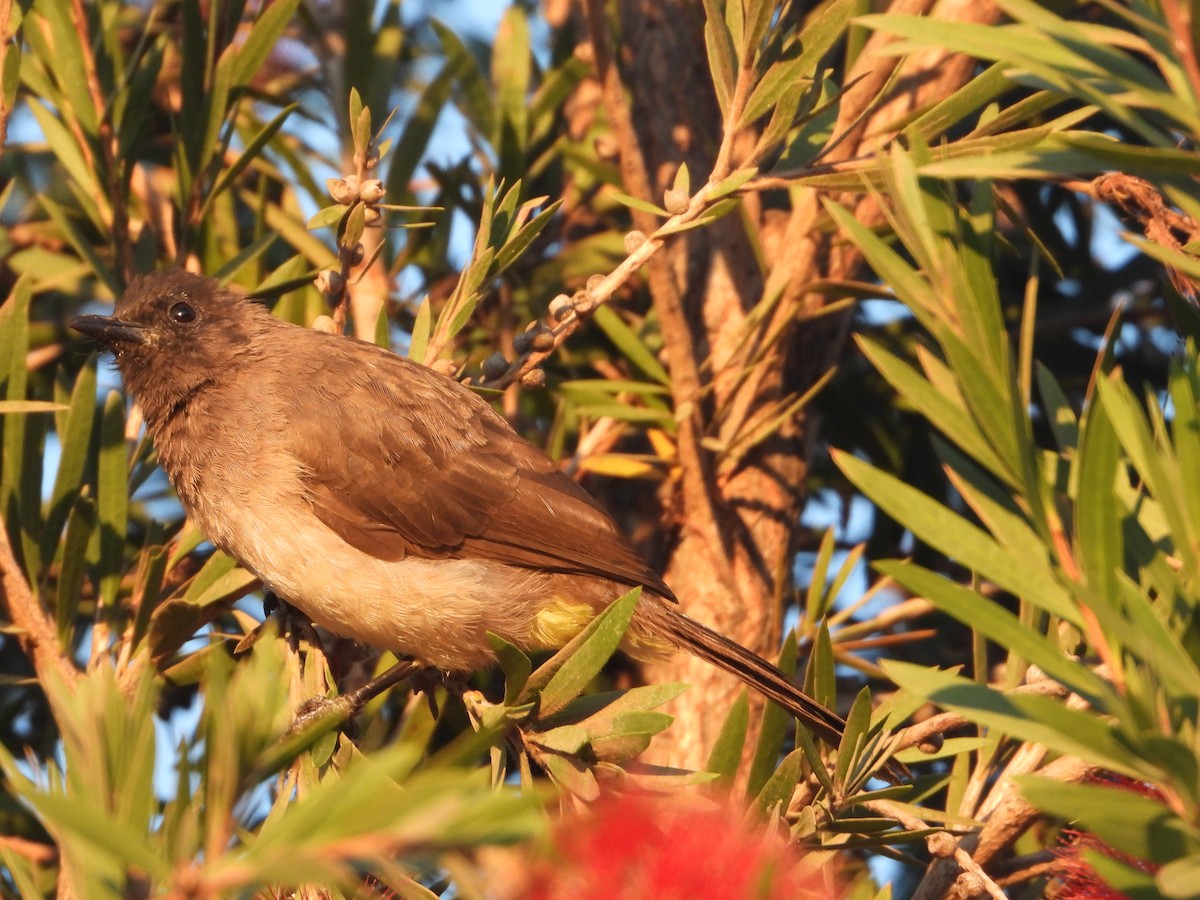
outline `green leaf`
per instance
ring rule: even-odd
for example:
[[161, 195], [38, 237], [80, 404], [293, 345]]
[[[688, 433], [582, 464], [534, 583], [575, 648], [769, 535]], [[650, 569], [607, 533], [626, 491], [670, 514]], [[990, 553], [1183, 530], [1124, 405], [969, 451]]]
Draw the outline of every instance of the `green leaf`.
[[711, 751], [704, 769], [720, 777], [717, 784], [727, 787], [735, 776], [740, 763], [749, 724], [749, 704], [747, 691], [741, 691], [731, 706]]
[[526, 12], [520, 6], [509, 6], [503, 17], [492, 52], [492, 81], [495, 89], [498, 133], [493, 135], [493, 143], [500, 151], [502, 172], [515, 174], [519, 173], [528, 134], [529, 90], [531, 71], [531, 57], [529, 24]]
[[1133, 778], [1144, 777], [1138, 770], [1125, 742], [1096, 713], [1071, 709], [1060, 700], [1038, 695], [1004, 694], [949, 673], [893, 660], [884, 660], [882, 665], [886, 673], [901, 687], [936, 704], [961, 713], [972, 721], [1022, 741], [1040, 743], [1058, 753], [1074, 756]]
[[1011, 469], [998, 455], [969, 412], [914, 368], [887, 350], [882, 342], [863, 336], [856, 336], [856, 341], [865, 356], [894, 388], [923, 416], [936, 428], [994, 474], [1012, 484], [1015, 477]]
[[1002, 65], [997, 64], [985, 70], [949, 96], [940, 100], [930, 108], [922, 112], [909, 126], [919, 132], [929, 143], [986, 105], [996, 100], [1012, 87], [1012, 83], [1004, 73]]
[[1107, 378], [1101, 378], [1096, 383], [1098, 394], [1122, 448], [1128, 455], [1150, 494], [1160, 505], [1171, 534], [1175, 552], [1180, 555], [1186, 566], [1200, 568], [1200, 550], [1197, 546], [1197, 529], [1200, 525], [1191, 521], [1188, 508], [1183, 498], [1183, 487], [1176, 460], [1170, 448], [1155, 441], [1145, 417], [1131, 391], [1120, 379], [1120, 373], [1114, 373]]
[[91, 242], [78, 230], [65, 210], [45, 195], [40, 195], [39, 201], [61, 232], [65, 239], [80, 258], [86, 262], [94, 275], [99, 279], [112, 297], [120, 296], [121, 287], [115, 275], [109, 267], [97, 254]]
[[65, 535], [61, 544], [60, 568], [55, 603], [57, 632], [64, 647], [69, 646], [69, 638], [80, 599], [86, 568], [88, 546], [97, 524], [95, 501], [81, 493], [70, 508], [67, 518]]
[[223, 285], [227, 285], [233, 282], [238, 273], [245, 267], [264, 256], [273, 246], [278, 239], [279, 235], [273, 232], [267, 232], [247, 246], [211, 274]]
[[709, 200], [716, 200], [736, 192], [758, 174], [758, 169], [754, 167], [744, 167], [736, 170], [730, 175], [713, 186], [708, 193]]
[[530, 124], [529, 143], [534, 144], [546, 138], [555, 126], [564, 103], [571, 97], [581, 82], [591, 74], [591, 68], [578, 57], [571, 55], [555, 67], [544, 73], [530, 104], [529, 119]]
[[365, 214], [366, 206], [362, 202], [357, 202], [351, 206], [347, 215], [344, 220], [341, 233], [338, 240], [340, 247], [354, 248], [360, 243], [365, 227]]
[[672, 191], [682, 196], [691, 197], [690, 175], [686, 163], [680, 163], [677, 169], [673, 180]]
[[765, 819], [777, 812], [781, 814], [786, 810], [800, 778], [801, 766], [804, 755], [803, 750], [797, 749], [786, 756], [754, 799], [752, 809]]
[[1120, 450], [1105, 403], [1094, 403], [1088, 408], [1081, 437], [1075, 473], [1078, 481], [1075, 493], [1074, 521], [1076, 533], [1075, 546], [1079, 564], [1091, 588], [1109, 603], [1114, 603], [1118, 595], [1117, 574], [1124, 568], [1123, 505], [1118, 499], [1115, 490], [1118, 477], [1122, 477]]
[[1186, 898], [1195, 896], [1196, 884], [1200, 884], [1200, 853], [1193, 850], [1189, 855], [1169, 861], [1160, 870], [1155, 877], [1155, 883], [1164, 896], [1171, 898]]
[[651, 202], [617, 191], [612, 191], [608, 194], [618, 202], [629, 208], [663, 218], [670, 218], [672, 214]]
[[546, 684], [540, 693], [539, 712], [544, 717], [552, 715], [580, 694], [599, 672], [618, 647], [628, 627], [641, 596], [641, 588], [636, 588], [611, 604], [594, 619], [583, 632], [578, 646]]
[[1038, 666], [1049, 676], [1105, 708], [1112, 700], [1112, 687], [1088, 668], [1067, 658], [1053, 641], [1031, 628], [998, 603], [912, 562], [894, 560], [875, 563], [875, 568], [917, 596], [925, 597], [946, 613], [1003, 647], [1016, 652], [1023, 658]]
[[425, 358], [432, 331], [432, 312], [429, 297], [425, 296], [419, 307], [415, 318], [411, 336], [408, 354], [409, 358], [424, 363], [433, 362]]
[[617, 313], [605, 305], [597, 308], [593, 314], [593, 320], [624, 356], [645, 375], [662, 385], [670, 386], [670, 376], [649, 347], [625, 322]]
[[916, 537], [1006, 590], [1067, 621], [1081, 626], [1081, 619], [1067, 591], [1046, 568], [1030, 568], [1021, 556], [1002, 546], [992, 537], [968, 521], [909, 485], [847, 454], [834, 451], [834, 461], [850, 481], [886, 513], [913, 532]]
[[80, 370], [71, 392], [67, 415], [59, 430], [60, 459], [43, 528], [42, 555], [44, 559], [53, 559], [55, 547], [62, 533], [62, 529], [83, 483], [86, 464], [90, 453], [90, 442], [96, 411], [96, 388], [97, 380], [96, 359], [93, 353]]
[[293, 111], [299, 107], [299, 103], [291, 103], [286, 106], [268, 123], [260, 128], [247, 144], [237, 160], [222, 171], [216, 182], [206, 196], [198, 218], [204, 219], [211, 208], [213, 201], [229, 187], [253, 161], [262, 155], [262, 151], [284, 124]]
[[30, 414], [61, 411], [67, 409], [66, 405], [59, 403], [48, 401], [22, 400], [1, 400], [0, 405], [0, 415]]
[[577, 725], [565, 725], [545, 731], [530, 732], [529, 740], [541, 748], [557, 753], [574, 755], [579, 753], [589, 742], [589, 735], [586, 729]]
[[783, 82], [782, 90], [771, 111], [771, 115], [756, 144], [752, 158], [756, 161], [774, 154], [785, 142], [795, 123], [798, 109], [807, 91], [816, 90], [808, 80]]
[[802, 58], [804, 65], [799, 68], [799, 74], [803, 77], [810, 77], [815, 73], [820, 62], [837, 41], [843, 38], [852, 17], [860, 11], [858, 0], [828, 0], [807, 14], [804, 26], [799, 35], [799, 40], [803, 48]]
[[876, 234], [857, 220], [851, 213], [839, 205], [826, 201], [825, 207], [837, 224], [860, 250], [877, 275], [913, 313], [923, 326], [932, 333], [938, 333], [937, 322], [928, 314], [926, 298], [928, 287], [918, 273], [911, 268], [903, 258]]
[[101, 416], [97, 483], [99, 543], [99, 593], [104, 604], [111, 607], [116, 601], [118, 589], [125, 566], [125, 548], [128, 514], [128, 463], [125, 439], [125, 415], [124, 400], [118, 391], [111, 391], [106, 398]]
[[73, 9], [67, 4], [39, 3], [36, 8], [37, 19], [33, 27], [25, 30], [25, 36], [36, 45], [48, 38], [48, 45], [42, 44], [38, 55], [47, 62], [53, 78], [63, 91], [54, 101], [64, 117], [76, 122], [85, 137], [94, 140], [98, 135], [99, 113], [89, 91], [87, 76], [88, 66], [81, 41], [90, 23], [82, 22], [76, 27]]
[[1197, 851], [1196, 839], [1189, 826], [1161, 801], [1120, 787], [1089, 784], [1072, 784], [1028, 775], [1015, 778], [1023, 796], [1036, 806], [1095, 835], [1113, 848], [1143, 860], [1164, 863]]
[[505, 703], [511, 706], [518, 703], [532, 670], [532, 664], [528, 656], [518, 648], [501, 637], [489, 632], [487, 638], [495, 653], [505, 676]]
[[[792, 91], [807, 89], [811, 84], [811, 79], [802, 72], [806, 62], [798, 52], [793, 51], [793, 56], [783, 58], [773, 63], [753, 90], [747, 103], [743, 115], [742, 122], [752, 122], [778, 105], [783, 106], [781, 101], [784, 96]], [[790, 102], [790, 115], [794, 116], [799, 98], [799, 91]]]
[[[151, 617], [148, 639], [152, 655], [157, 661], [167, 657], [193, 636], [198, 628], [212, 620], [220, 613], [225, 602], [243, 595], [258, 581], [251, 573], [237, 567], [237, 561], [218, 550], [209, 558], [181, 593], [177, 593], [155, 609]], [[173, 555], [168, 562], [168, 569], [174, 566], [178, 559]]]
[[646, 712], [671, 701], [687, 691], [687, 685], [680, 683], [665, 683], [585, 695], [578, 698], [553, 717], [542, 718], [540, 723], [548, 727], [564, 722], [580, 724], [593, 736], [609, 734], [622, 729], [628, 730], [632, 726], [642, 728], [647, 725], [661, 725], [665, 714], [657, 713], [650, 719], [640, 719], [635, 714]]
[[[776, 766], [783, 748], [784, 740], [789, 726], [794, 721], [788, 712], [775, 703], [767, 702], [763, 708], [758, 740], [746, 783], [746, 793], [748, 797], [757, 796], [767, 783]], [[777, 667], [784, 673], [796, 672], [798, 649], [795, 630], [790, 630], [787, 634], [777, 659]]]
[[737, 76], [737, 51], [727, 25], [716, 0], [704, 0], [706, 19], [704, 34], [710, 72], [720, 108], [723, 114], [728, 116]]
[[299, 0], [275, 0], [262, 8], [262, 12], [235, 54], [231, 65], [231, 87], [239, 87], [249, 83], [251, 79], [261, 68], [267, 57], [276, 46], [299, 4]]
[[805, 678], [805, 684], [811, 696], [828, 708], [833, 708], [836, 703], [837, 690], [836, 673], [836, 660], [834, 655], [828, 620], [822, 620], [817, 625], [807, 666]]
[[494, 134], [496, 112], [494, 99], [488, 82], [483, 73], [475, 56], [458, 35], [453, 31], [435, 19], [431, 23], [441, 44], [448, 70], [453, 71], [459, 92], [458, 104], [463, 114], [479, 133], [486, 135]]
[[505, 271], [517, 260], [544, 229], [562, 205], [562, 201], [555, 201], [522, 227], [517, 234], [505, 243], [496, 254], [492, 273], [493, 277]]
[[539, 761], [554, 782], [585, 801], [595, 801], [600, 795], [600, 789], [592, 770], [582, 761], [572, 757], [550, 753], [539, 756]]
[[654, 234], [654, 239], [659, 239], [699, 228], [704, 227], [720, 219], [739, 206], [741, 202], [741, 197], [729, 197], [716, 201], [709, 205], [703, 214], [692, 220], [673, 224], [669, 223], [662, 226]]
[[426, 151], [440, 115], [450, 99], [455, 80], [462, 77], [466, 59], [458, 56], [457, 61], [449, 59], [438, 74], [433, 78], [421, 93], [389, 155], [391, 160], [386, 181], [388, 197], [399, 197], [411, 195], [409, 183]]
[[310, 230], [316, 230], [323, 227], [330, 227], [340, 223], [350, 207], [342, 204], [335, 204], [318, 210], [306, 223], [306, 227]]
[[1060, 451], [1066, 453], [1077, 448], [1079, 440], [1079, 424], [1070, 403], [1050, 370], [1041, 363], [1036, 363], [1036, 372], [1039, 389], [1042, 399], [1047, 423], [1053, 432]]

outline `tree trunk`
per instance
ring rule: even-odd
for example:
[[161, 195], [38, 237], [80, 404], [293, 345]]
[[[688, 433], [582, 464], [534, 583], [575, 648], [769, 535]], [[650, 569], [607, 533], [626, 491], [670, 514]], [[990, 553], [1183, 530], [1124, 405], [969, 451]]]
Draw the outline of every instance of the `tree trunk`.
[[[811, 191], [786, 215], [764, 211], [753, 194], [746, 198], [743, 216], [732, 214], [713, 226], [679, 235], [650, 262], [647, 274], [652, 299], [662, 325], [678, 418], [680, 468], [677, 534], [664, 574], [688, 613], [770, 659], [778, 651], [783, 604], [793, 595], [792, 571], [809, 461], [819, 424], [803, 411], [731, 468], [724, 468], [706, 445], [727, 443], [787, 398], [802, 394], [827, 372], [841, 354], [850, 319], [845, 315], [811, 317], [834, 297], [806, 291], [813, 280], [857, 277], [861, 259], [816, 226], [823, 210]], [[584, 3], [606, 113], [615, 137], [626, 191], [659, 204], [682, 162], [687, 164], [694, 186], [711, 171], [720, 140], [721, 115], [713, 91], [703, 39], [703, 6], [690, 0], [622, 0], [618, 3], [621, 57], [614, 58], [602, 1]], [[852, 132], [823, 163], [875, 151], [892, 136], [889, 124], [914, 108], [947, 96], [971, 78], [973, 63], [934, 52], [909, 57], [886, 98], [865, 115], [900, 59], [873, 55], [882, 40], [872, 36], [847, 80], [860, 79], [841, 101], [838, 133]], [[652, 750], [659, 762], [701, 768], [740, 686], [729, 676], [682, 654], [647, 673], [652, 681], [685, 681], [693, 687], [671, 709], [678, 719]], [[995, 21], [995, 6], [973, 0], [947, 0], [932, 14], [957, 19]], [[764, 323], [748, 326], [747, 316], [763, 300], [764, 288], [782, 287], [783, 299]], [[934, 0], [895, 0], [890, 9], [909, 14], [929, 14]], [[879, 217], [873, 199], [844, 198], [865, 222]], [[764, 248], [768, 268], [760, 272], [747, 229]], [[635, 212], [635, 226], [648, 233], [656, 226], [652, 218]]]

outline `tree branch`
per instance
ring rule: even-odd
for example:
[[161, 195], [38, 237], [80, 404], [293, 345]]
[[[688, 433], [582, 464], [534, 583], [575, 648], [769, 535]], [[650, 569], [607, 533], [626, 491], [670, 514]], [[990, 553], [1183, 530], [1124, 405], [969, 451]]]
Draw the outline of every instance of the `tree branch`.
[[78, 671], [74, 665], [62, 652], [54, 624], [35, 598], [13, 554], [6, 530], [0, 525], [0, 598], [8, 612], [9, 619], [18, 630], [16, 637], [23, 650], [32, 663], [40, 681], [45, 681], [51, 672], [55, 672], [68, 687], [73, 689], [78, 679]]

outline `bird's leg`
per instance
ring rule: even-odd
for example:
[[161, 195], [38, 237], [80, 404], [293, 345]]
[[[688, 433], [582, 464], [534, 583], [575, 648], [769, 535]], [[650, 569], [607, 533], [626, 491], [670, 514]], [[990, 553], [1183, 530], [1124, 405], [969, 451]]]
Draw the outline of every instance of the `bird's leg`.
[[289, 736], [300, 732], [319, 719], [330, 717], [337, 726], [357, 715], [370, 700], [409, 677], [424, 671], [424, 667], [410, 659], [403, 659], [377, 677], [357, 688], [333, 698], [312, 698], [301, 705], [288, 731]]
[[427, 699], [431, 713], [436, 720], [439, 714], [434, 688], [440, 686], [445, 687], [449, 693], [461, 696], [467, 688], [466, 675], [459, 673], [452, 673], [433, 667], [427, 667], [414, 673], [413, 677], [410, 683], [413, 690], [424, 693]]
[[290, 648], [294, 654], [299, 651], [299, 643], [302, 636], [309, 638], [311, 644], [313, 637], [311, 623], [294, 613], [294, 608], [272, 591], [268, 589], [264, 592], [263, 599], [264, 615], [268, 618], [276, 616], [279, 622], [280, 632], [287, 640]]

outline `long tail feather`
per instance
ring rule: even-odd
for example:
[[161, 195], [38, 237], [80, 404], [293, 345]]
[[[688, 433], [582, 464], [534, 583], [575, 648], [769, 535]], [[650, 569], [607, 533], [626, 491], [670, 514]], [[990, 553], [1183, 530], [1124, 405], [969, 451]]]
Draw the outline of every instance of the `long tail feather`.
[[755, 690], [784, 708], [819, 738], [834, 747], [838, 746], [846, 725], [843, 719], [806, 694], [780, 670], [749, 650], [663, 603], [658, 603], [648, 617], [654, 631], [665, 632], [664, 637], [688, 652], [734, 675]]

